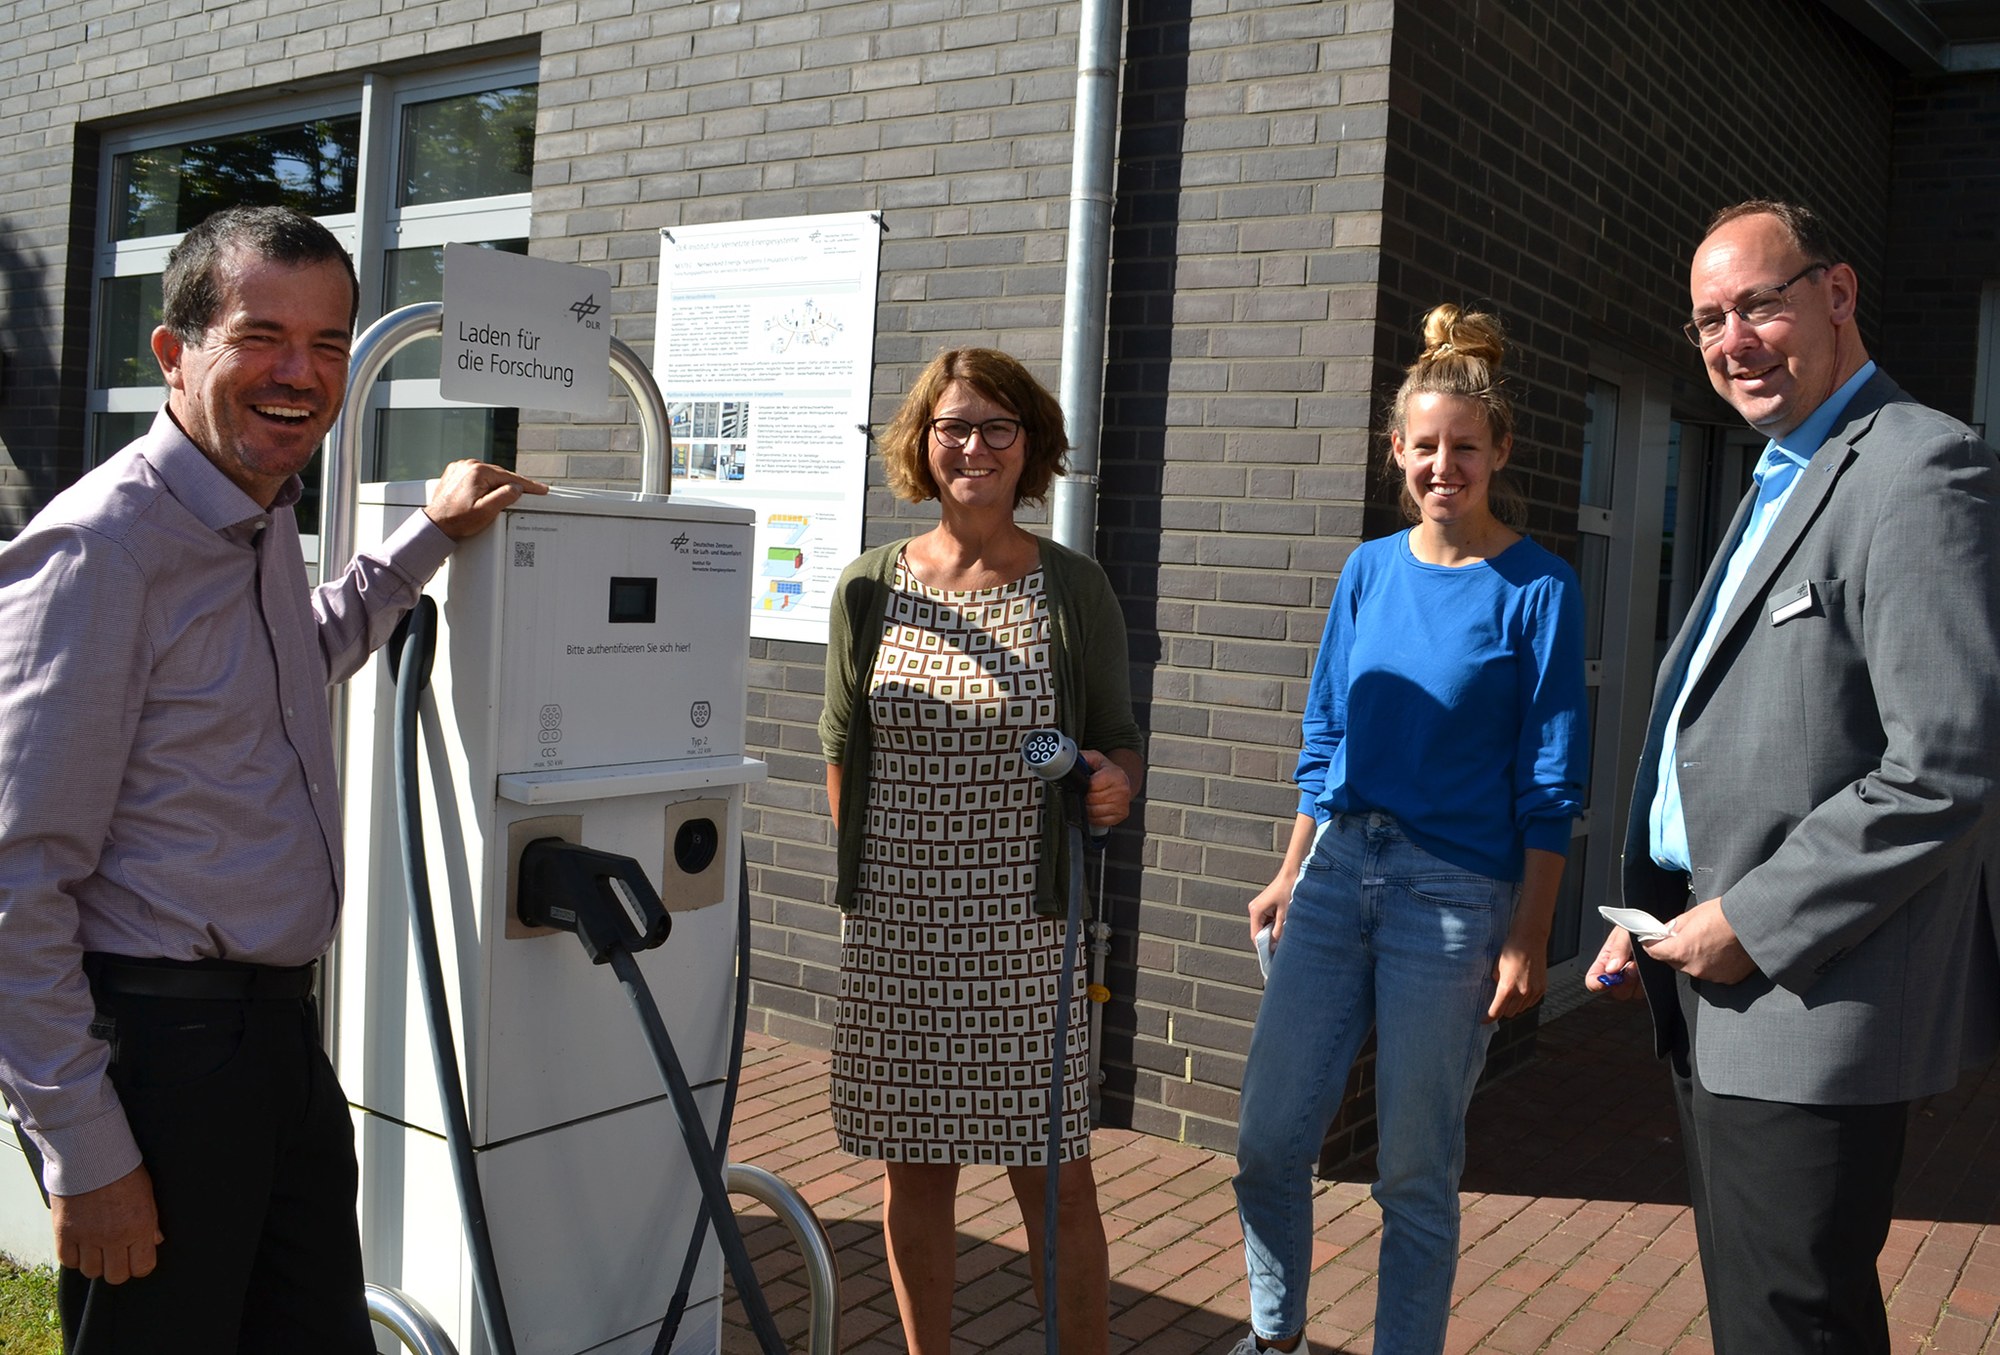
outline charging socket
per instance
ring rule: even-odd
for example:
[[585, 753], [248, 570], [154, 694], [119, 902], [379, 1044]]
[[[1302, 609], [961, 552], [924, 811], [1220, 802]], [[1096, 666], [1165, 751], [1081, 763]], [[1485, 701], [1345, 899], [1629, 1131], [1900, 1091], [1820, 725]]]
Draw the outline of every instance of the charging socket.
[[723, 901], [727, 864], [721, 847], [728, 824], [729, 800], [701, 798], [671, 802], [665, 806], [664, 857], [660, 874], [663, 903], [670, 912], [694, 911]]

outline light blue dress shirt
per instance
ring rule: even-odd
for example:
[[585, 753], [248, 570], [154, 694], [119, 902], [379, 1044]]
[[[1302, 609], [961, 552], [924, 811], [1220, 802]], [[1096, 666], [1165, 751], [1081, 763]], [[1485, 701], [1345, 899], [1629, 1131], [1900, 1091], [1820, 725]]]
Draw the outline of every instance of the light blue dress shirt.
[[1754, 475], [1759, 497], [1729, 558], [1665, 728], [1655, 793], [1649, 812], [1649, 848], [1652, 859], [1663, 868], [1689, 873], [1692, 869], [1677, 773], [1678, 731], [1685, 703], [1718, 638], [1720, 622], [1803, 470], [1817, 451], [1857, 391], [1876, 372], [1876, 363], [1869, 361], [1792, 432], [1768, 443]]

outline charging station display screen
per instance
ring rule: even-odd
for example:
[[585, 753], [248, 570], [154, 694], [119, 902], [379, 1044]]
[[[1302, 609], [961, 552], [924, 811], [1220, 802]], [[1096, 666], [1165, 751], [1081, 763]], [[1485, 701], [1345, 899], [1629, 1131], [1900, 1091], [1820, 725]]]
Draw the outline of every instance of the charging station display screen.
[[608, 622], [623, 624], [651, 624], [656, 621], [658, 580], [651, 577], [611, 577], [610, 582]]
[[755, 529], [749, 510], [695, 502], [640, 504], [609, 496], [586, 511], [554, 492], [506, 510], [504, 540], [456, 553], [448, 567], [456, 636], [479, 609], [481, 652], [494, 656], [497, 773], [563, 772], [673, 759], [740, 756], [746, 703], [750, 551]]

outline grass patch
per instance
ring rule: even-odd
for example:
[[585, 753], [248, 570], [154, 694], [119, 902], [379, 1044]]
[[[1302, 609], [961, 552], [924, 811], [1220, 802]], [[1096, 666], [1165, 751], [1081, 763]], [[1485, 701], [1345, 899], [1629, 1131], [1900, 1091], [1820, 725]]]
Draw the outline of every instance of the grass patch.
[[53, 1268], [21, 1268], [10, 1258], [0, 1254], [0, 1355], [58, 1355], [60, 1348], [56, 1277]]

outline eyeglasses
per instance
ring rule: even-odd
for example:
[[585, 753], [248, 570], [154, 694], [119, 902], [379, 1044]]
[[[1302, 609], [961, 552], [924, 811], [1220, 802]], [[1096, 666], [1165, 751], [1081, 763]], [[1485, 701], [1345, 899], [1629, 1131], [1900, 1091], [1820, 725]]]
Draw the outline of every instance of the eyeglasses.
[[931, 420], [928, 425], [938, 445], [948, 450], [957, 450], [965, 446], [976, 430], [987, 448], [994, 451], [1003, 450], [1011, 446], [1022, 429], [1021, 421], [1007, 418], [995, 418], [976, 423], [961, 419], [944, 418]]
[[1728, 315], [1735, 313], [1747, 326], [1760, 327], [1781, 317], [1788, 308], [1786, 293], [1790, 287], [1814, 272], [1831, 267], [1826, 263], [1816, 261], [1782, 283], [1750, 294], [1735, 306], [1721, 310], [1695, 314], [1682, 328], [1689, 341], [1698, 348], [1705, 349], [1719, 341], [1725, 333]]

